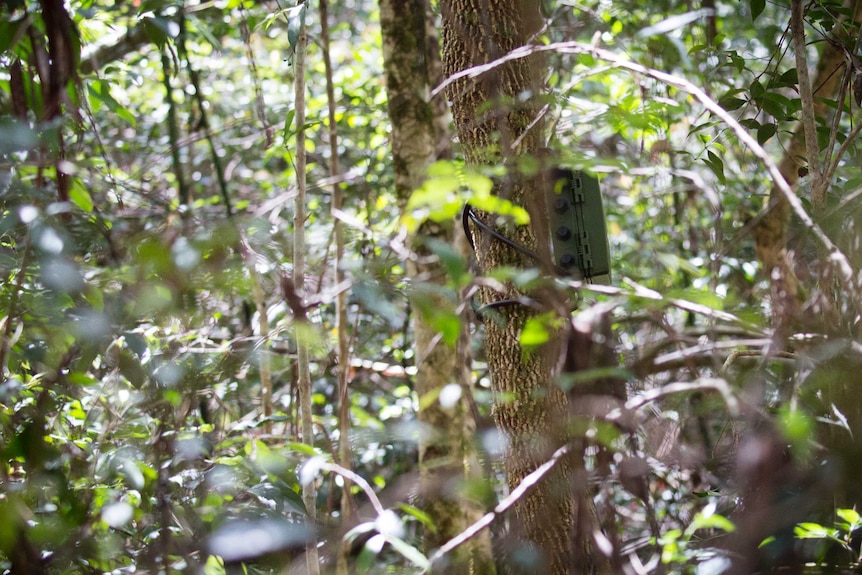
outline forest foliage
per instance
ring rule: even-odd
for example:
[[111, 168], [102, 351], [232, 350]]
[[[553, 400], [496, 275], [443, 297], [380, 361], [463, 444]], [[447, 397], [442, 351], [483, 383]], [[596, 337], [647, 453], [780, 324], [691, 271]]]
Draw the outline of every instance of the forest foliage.
[[[610, 526], [606, 539], [630, 573], [721, 573], [736, 555], [750, 556], [752, 572], [786, 564], [858, 567], [862, 473], [858, 460], [862, 407], [855, 389], [862, 358], [858, 340], [862, 243], [856, 229], [862, 185], [858, 141], [862, 87], [858, 54], [862, 12], [853, 1], [814, 0], [801, 6], [802, 39], [793, 36], [792, 6], [783, 1], [726, 2], [544, 1], [544, 25], [531, 47], [546, 57], [546, 92], [540, 95], [550, 148], [560, 165], [600, 177], [612, 259], [612, 286], [550, 277], [537, 268], [478, 271], [470, 255], [443, 241], [426, 244], [447, 275], [430, 289], [407, 275], [411, 235], [426, 221], [458, 227], [465, 202], [508, 223], [528, 224], [528, 210], [491, 193], [506, 169], [467, 167], [455, 141], [453, 158], [436, 161], [403, 210], [395, 191], [378, 6], [370, 0], [331, 3], [325, 24], [318, 3], [168, 0], [7, 0], [0, 8], [0, 532], [0, 571], [13, 573], [302, 572], [306, 545], [318, 544], [324, 572], [334, 572], [341, 553], [358, 573], [426, 572], [442, 557], [424, 545], [424, 534], [437, 528], [414, 494], [419, 475], [417, 411], [429, 403], [453, 404], [470, 392], [483, 478], [451, 489], [496, 516], [487, 527], [496, 541], [505, 541], [508, 492], [501, 463], [507, 440], [494, 428], [491, 387], [475, 295], [479, 288], [510, 282], [525, 291], [552, 290], [579, 302], [574, 314], [610, 309], [617, 366], [560, 377], [564, 389], [610, 375], [624, 378], [628, 397], [617, 425], [597, 418], [570, 422], [593, 447], [587, 462], [592, 501]], [[426, 289], [436, 297], [418, 312], [440, 333], [438, 345], [467, 345], [473, 389], [448, 386], [432, 397], [418, 397], [410, 299]], [[304, 281], [293, 277], [298, 134], [307, 160]], [[541, 349], [559, 327], [559, 315], [535, 315], [519, 336], [524, 355]], [[313, 438], [300, 433], [298, 349], [309, 350]], [[338, 172], [333, 173], [322, 29], [328, 25]], [[296, 47], [301, 25], [308, 29], [303, 114], [295, 106]], [[334, 221], [342, 224], [346, 249], [336, 279]], [[302, 488], [316, 486], [316, 521], [309, 522]], [[346, 296], [347, 325], [337, 325], [336, 300]], [[340, 358], [337, 329], [347, 331], [350, 354]], [[531, 174], [539, 160], [524, 156], [517, 169]], [[774, 268], [766, 244], [790, 264]], [[333, 211], [333, 185], [343, 192], [344, 205]], [[599, 464], [598, 451], [612, 454], [607, 467]]]

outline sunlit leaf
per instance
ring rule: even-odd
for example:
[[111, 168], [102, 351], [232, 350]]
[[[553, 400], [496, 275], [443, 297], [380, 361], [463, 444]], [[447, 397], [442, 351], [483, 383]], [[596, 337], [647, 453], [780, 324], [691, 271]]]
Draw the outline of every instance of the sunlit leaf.
[[517, 224], [524, 225], [529, 222], [529, 216], [526, 210], [501, 197], [492, 195], [493, 184], [489, 177], [468, 170], [464, 165], [449, 161], [438, 161], [429, 168], [428, 177], [420, 188], [414, 191], [407, 203], [403, 220], [409, 231], [415, 232], [421, 223], [427, 219], [438, 222], [447, 222], [452, 220], [468, 202], [476, 208], [497, 215], [511, 217]]
[[794, 454], [801, 459], [806, 459], [812, 448], [810, 443], [813, 431], [813, 422], [811, 417], [800, 409], [796, 408], [795, 409], [785, 405], [779, 410], [778, 419], [779, 426], [784, 436], [788, 441]]
[[93, 211], [94, 205], [93, 201], [89, 193], [83, 185], [78, 179], [75, 179], [73, 184], [69, 192], [69, 200], [87, 214]]
[[531, 317], [526, 322], [519, 336], [519, 342], [524, 353], [528, 353], [551, 340], [552, 333], [561, 320], [556, 314], [550, 312]]
[[429, 570], [431, 565], [427, 558], [416, 548], [408, 544], [404, 541], [402, 539], [389, 536], [385, 539], [395, 550], [422, 570]]
[[818, 539], [832, 537], [838, 534], [834, 529], [830, 529], [816, 523], [804, 522], [795, 526], [794, 530], [794, 534], [797, 538], [804, 539]]
[[399, 503], [398, 506], [401, 511], [417, 520], [433, 533], [437, 532], [436, 526], [434, 524], [433, 520], [430, 515], [415, 506], [404, 503]]
[[840, 508], [836, 510], [836, 514], [843, 520], [851, 526], [855, 526], [860, 523], [860, 514], [854, 509], [844, 508]]
[[204, 566], [204, 575], [225, 575], [224, 560], [219, 556], [210, 554], [207, 558], [206, 564]]
[[705, 529], [717, 529], [729, 533], [735, 531], [736, 527], [729, 519], [721, 515], [714, 513], [708, 514], [698, 513], [695, 517], [692, 523], [692, 530]]

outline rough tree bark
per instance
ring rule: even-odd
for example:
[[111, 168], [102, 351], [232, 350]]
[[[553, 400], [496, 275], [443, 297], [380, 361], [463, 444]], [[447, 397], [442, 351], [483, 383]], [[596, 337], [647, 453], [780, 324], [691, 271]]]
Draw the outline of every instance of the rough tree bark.
[[[412, 280], [413, 290], [411, 300], [417, 371], [415, 387], [420, 400], [419, 421], [425, 426], [420, 438], [419, 452], [421, 505], [435, 523], [436, 531], [427, 531], [424, 542], [430, 551], [458, 534], [481, 516], [483, 510], [476, 504], [458, 495], [459, 488], [479, 470], [471, 443], [475, 425], [467, 400], [469, 390], [462, 390], [461, 400], [450, 408], [444, 408], [436, 398], [445, 386], [459, 383], [460, 360], [457, 350], [442, 341], [439, 332], [428, 322], [428, 310], [447, 305], [439, 293], [446, 280], [441, 264], [421, 245], [424, 239], [430, 237], [449, 243], [453, 241], [453, 226], [424, 225], [412, 243], [419, 257], [408, 263], [408, 273]], [[427, 35], [427, 0], [380, 0], [384, 60], [392, 134], [391, 138], [398, 199], [403, 207], [413, 191], [421, 186], [428, 167], [435, 158], [438, 138], [435, 128], [435, 111], [429, 102], [429, 80], [436, 46], [428, 45], [434, 40]], [[446, 573], [491, 573], [495, 572], [489, 537], [486, 533], [460, 548], [443, 569]]]
[[[519, 157], [541, 158], [545, 135], [534, 97], [542, 91], [542, 60], [535, 56], [511, 61], [475, 78], [455, 81], [446, 89], [464, 158], [471, 164], [502, 164], [508, 168], [506, 178], [495, 183], [494, 193], [530, 210], [533, 225], [503, 227], [486, 215], [482, 215], [488, 225], [495, 225], [512, 240], [535, 250], [538, 237], [543, 237], [544, 212], [535, 205], [542, 203], [541, 178], [522, 175], [517, 168]], [[553, 382], [553, 360], [547, 353], [524, 354], [519, 343], [519, 333], [534, 311], [521, 305], [506, 305], [483, 317], [485, 332], [485, 349], [496, 399], [494, 415], [497, 426], [508, 437], [509, 447], [504, 460], [510, 489], [550, 457], [553, 449], [566, 440], [563, 433], [567, 410], [567, 397]], [[594, 564], [598, 556], [587, 548], [591, 531], [583, 528], [591, 510], [572, 495], [583, 491], [582, 463], [577, 448], [574, 456], [555, 468], [554, 476], [546, 478], [518, 502], [504, 565], [509, 571], [553, 574], [594, 572], [605, 567]], [[542, 23], [537, 3], [514, 0], [441, 0], [444, 72], [448, 78], [465, 69], [489, 62], [529, 42]], [[536, 265], [502, 242], [474, 233], [478, 262], [483, 272], [504, 266], [532, 267]], [[504, 293], [484, 291], [484, 303], [518, 298], [520, 294], [510, 285]]]

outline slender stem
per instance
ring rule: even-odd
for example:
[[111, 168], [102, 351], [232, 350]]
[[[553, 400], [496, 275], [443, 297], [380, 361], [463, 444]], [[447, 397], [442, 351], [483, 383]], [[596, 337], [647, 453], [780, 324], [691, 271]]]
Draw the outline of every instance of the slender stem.
[[251, 36], [246, 15], [246, 10], [241, 2], [240, 7], [240, 28], [243, 41], [246, 50], [246, 54], [249, 64], [249, 70], [254, 91], [254, 104], [255, 112], [258, 116], [265, 131], [266, 137], [266, 149], [270, 148], [273, 142], [273, 129], [268, 125], [264, 99], [260, 78], [258, 73], [254, 51], [251, 45]]
[[[294, 61], [295, 67], [295, 124], [300, 128], [296, 136], [296, 161], [297, 193], [295, 201], [294, 226], [294, 259], [293, 280], [296, 292], [301, 294], [304, 286], [305, 264], [305, 239], [306, 159], [304, 126], [306, 122], [305, 115], [305, 59], [307, 36], [305, 24], [301, 22]], [[309, 445], [314, 445], [311, 394], [311, 383], [309, 361], [309, 347], [306, 333], [297, 333], [297, 365], [302, 427], [302, 441]], [[316, 522], [316, 486], [314, 480], [304, 483], [302, 496], [308, 513], [308, 518], [311, 523]], [[317, 575], [319, 571], [319, 560], [316, 540], [311, 540], [306, 548], [307, 572], [311, 575]], [[297, 325], [307, 323], [298, 320]]]
[[270, 346], [270, 327], [268, 319], [268, 309], [264, 292], [261, 285], [260, 276], [255, 267], [255, 262], [253, 256], [247, 264], [252, 284], [252, 294], [258, 314], [258, 329], [261, 340], [261, 346], [257, 351], [261, 385], [261, 408], [264, 419], [263, 431], [265, 435], [271, 435], [273, 430], [272, 417], [273, 413], [272, 392], [271, 358], [269, 350]]
[[16, 277], [14, 286], [9, 298], [9, 303], [6, 316], [2, 321], [3, 325], [2, 340], [0, 343], [0, 381], [6, 383], [6, 362], [13, 335], [13, 326], [16, 320], [18, 304], [26, 276], [27, 268], [29, 264], [31, 252], [31, 243], [28, 235], [20, 261], [21, 265]]
[[[349, 360], [349, 345], [348, 322], [346, 307], [347, 294], [345, 290], [340, 290], [336, 298], [336, 318], [339, 400], [339, 435], [338, 458], [341, 467], [348, 470], [352, 469], [350, 448], [348, 438], [350, 426], [350, 402], [348, 390]], [[320, 16], [322, 24], [321, 39], [324, 65], [325, 69], [328, 110], [330, 157], [330, 174], [333, 179], [331, 194], [332, 200], [331, 209], [334, 214], [338, 213], [343, 209], [344, 197], [343, 189], [335, 177], [338, 173], [338, 138], [336, 118], [336, 107], [329, 40], [328, 17], [328, 0], [320, 0]], [[346, 279], [342, 264], [345, 252], [344, 224], [341, 219], [333, 217], [335, 244], [335, 281], [338, 286]], [[352, 514], [349, 480], [345, 477], [345, 483], [342, 490], [341, 505], [342, 522], [348, 523]]]
[[190, 193], [184, 177], [180, 155], [179, 132], [175, 102], [173, 95], [171, 81], [171, 72], [172, 68], [166, 45], [161, 51], [161, 60], [163, 71], [163, 83], [166, 92], [165, 96], [168, 107], [167, 119], [173, 169], [177, 184], [179, 205], [187, 209], [181, 210], [181, 214], [184, 218], [189, 215], [190, 207]]
[[169, 573], [171, 569], [171, 541], [172, 507], [170, 495], [170, 479], [171, 467], [168, 461], [173, 452], [172, 437], [166, 424], [163, 420], [159, 425], [156, 443], [156, 455], [158, 463], [158, 475], [156, 487], [156, 504], [161, 524], [159, 534], [159, 552], [162, 565], [165, 573]]
[[801, 114], [809, 172], [812, 183], [812, 202], [815, 208], [820, 208], [825, 202], [825, 195], [826, 189], [821, 172], [820, 161], [820, 151], [817, 136], [817, 131], [816, 119], [814, 115], [814, 102], [811, 83], [809, 78], [803, 17], [804, 9], [802, 5], [802, 0], [791, 0], [791, 35], [794, 46], [795, 60], [797, 70], [799, 90], [802, 105]]
[[200, 75], [192, 64], [186, 49], [185, 40], [186, 36], [185, 29], [185, 19], [181, 11], [179, 22], [180, 26], [180, 33], [178, 39], [178, 49], [185, 62], [194, 91], [194, 97], [198, 105], [200, 117], [199, 124], [203, 130], [209, 148], [219, 187], [228, 218], [233, 217], [233, 212], [223, 163], [218, 153], [208, 118], [207, 108], [200, 85]]

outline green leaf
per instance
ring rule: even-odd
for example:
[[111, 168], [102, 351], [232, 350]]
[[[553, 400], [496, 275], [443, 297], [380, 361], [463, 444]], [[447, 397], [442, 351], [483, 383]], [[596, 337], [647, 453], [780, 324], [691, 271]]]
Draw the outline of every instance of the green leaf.
[[804, 522], [798, 524], [794, 529], [794, 534], [797, 538], [804, 539], [820, 539], [832, 537], [836, 534], [836, 530], [829, 529], [817, 523]]
[[391, 536], [385, 536], [385, 540], [399, 553], [418, 567], [425, 571], [429, 570], [431, 565], [429, 560], [416, 548], [410, 545], [401, 539]]
[[778, 421], [779, 427], [790, 444], [791, 452], [801, 459], [805, 460], [811, 451], [810, 440], [812, 436], [814, 423], [812, 418], [800, 409], [795, 409], [784, 405], [780, 410], [778, 416]]
[[411, 505], [404, 503], [399, 503], [398, 508], [406, 514], [412, 517], [421, 523], [432, 532], [436, 533], [437, 531], [436, 527], [431, 517], [426, 513], [420, 509]]
[[719, 100], [718, 104], [727, 111], [732, 111], [738, 109], [747, 103], [747, 101], [743, 99], [732, 97]]
[[791, 100], [785, 96], [772, 92], [766, 92], [762, 100], [762, 106], [765, 111], [779, 120], [784, 120], [791, 119], [789, 111], [791, 107]]
[[188, 23], [193, 23], [195, 32], [199, 33], [215, 50], [222, 50], [222, 42], [218, 36], [214, 35], [209, 25], [198, 18], [193, 14], [187, 14], [186, 17]]
[[91, 213], [94, 208], [94, 203], [88, 191], [80, 180], [76, 178], [69, 192], [69, 198], [71, 202], [82, 210], [87, 213]]
[[130, 111], [117, 102], [110, 93], [110, 85], [106, 80], [98, 79], [88, 85], [88, 91], [90, 95], [90, 102], [95, 112], [99, 110], [98, 102], [104, 104], [109, 110], [134, 127], [137, 121]]
[[170, 21], [160, 17], [146, 17], [142, 19], [142, 24], [148, 36], [153, 43], [160, 47], [165, 45], [169, 39], [175, 38], [179, 33], [179, 26], [176, 22]]
[[795, 87], [798, 83], [798, 76], [796, 68], [793, 68], [783, 73], [779, 78], [776, 83], [778, 87]]
[[287, 147], [288, 141], [294, 136], [303, 131], [322, 123], [320, 120], [307, 122], [293, 130], [291, 127], [294, 117], [294, 111], [292, 110], [286, 115], [283, 136], [284, 146]]
[[469, 270], [468, 265], [463, 256], [457, 248], [451, 244], [434, 238], [423, 238], [422, 241], [427, 248], [438, 257], [452, 283], [457, 289], [465, 286], [472, 280], [472, 275]]
[[551, 337], [552, 331], [556, 328], [560, 318], [553, 312], [549, 312], [529, 318], [522, 329], [518, 339], [524, 353], [528, 353], [549, 341]]
[[703, 160], [716, 176], [721, 184], [726, 184], [726, 178], [724, 172], [724, 165], [721, 159], [711, 151], [707, 151], [707, 158]]
[[841, 519], [845, 521], [852, 526], [857, 525], [860, 521], [860, 514], [854, 509], [837, 509], [836, 513]]
[[383, 535], [377, 534], [368, 539], [364, 545], [356, 561], [356, 571], [360, 573], [363, 572], [369, 572], [374, 563], [376, 558], [383, 549], [386, 539]]
[[665, 295], [668, 299], [677, 299], [686, 300], [709, 308], [716, 311], [723, 311], [725, 304], [724, 299], [713, 291], [706, 289], [685, 288], [685, 289], [668, 291]]
[[20, 35], [19, 30], [22, 24], [29, 27], [30, 23], [29, 19], [23, 18], [12, 21], [4, 18], [0, 25], [0, 54], [14, 47], [13, 42], [17, 43], [22, 38], [26, 37], [25, 33]]
[[433, 328], [440, 333], [445, 344], [450, 347], [454, 347], [460, 334], [461, 324], [460, 318], [457, 313], [450, 310], [439, 310], [431, 314], [430, 323]]
[[284, 144], [286, 147], [288, 141], [292, 135], [291, 129], [293, 121], [295, 114], [295, 109], [290, 109], [285, 116], [283, 132], [283, 138]]
[[515, 205], [508, 200], [495, 196], [474, 195], [470, 200], [471, 205], [479, 209], [492, 213], [504, 216], [511, 216], [517, 225], [525, 225], [529, 223], [529, 214], [524, 208]]
[[288, 20], [288, 28], [287, 32], [289, 45], [288, 50], [288, 60], [291, 60], [294, 56], [301, 31], [305, 23], [305, 19], [307, 3], [305, 2], [298, 6], [288, 10], [287, 16]]
[[303, 443], [297, 442], [289, 442], [285, 444], [285, 448], [292, 451], [296, 451], [305, 455], [314, 456], [319, 455], [317, 451], [311, 446]]
[[762, 124], [757, 131], [757, 139], [759, 144], [762, 145], [775, 135], [777, 129], [775, 124]]
[[118, 367], [120, 372], [133, 387], [139, 389], [143, 386], [147, 379], [147, 374], [145, 369], [134, 355], [128, 350], [124, 348], [119, 351], [118, 358]]
[[751, 12], [752, 20], [756, 20], [763, 11], [765, 10], [766, 0], [750, 0], [750, 8]]
[[656, 256], [657, 261], [670, 272], [674, 273], [681, 271], [691, 276], [696, 277], [703, 275], [699, 269], [693, 265], [687, 260], [674, 253], [658, 252]]
[[695, 517], [689, 530], [694, 531], [700, 529], [718, 529], [728, 533], [735, 531], [735, 526], [732, 521], [721, 515], [715, 513], [711, 514], [698, 513]]
[[451, 221], [467, 202], [478, 209], [494, 214], [510, 217], [520, 226], [529, 223], [529, 215], [525, 209], [503, 198], [492, 195], [493, 183], [489, 177], [469, 170], [461, 163], [449, 161], [438, 161], [429, 168], [428, 177], [420, 188], [413, 192], [407, 203], [402, 220], [409, 232], [414, 233], [424, 220], [430, 220], [440, 222]]
[[307, 515], [308, 513], [301, 495], [284, 481], [277, 478], [274, 484], [279, 490], [280, 494], [285, 498], [284, 504], [294, 512]]
[[751, 85], [749, 91], [752, 98], [756, 99], [761, 97], [766, 91], [762, 84], [759, 80], [754, 80]]

